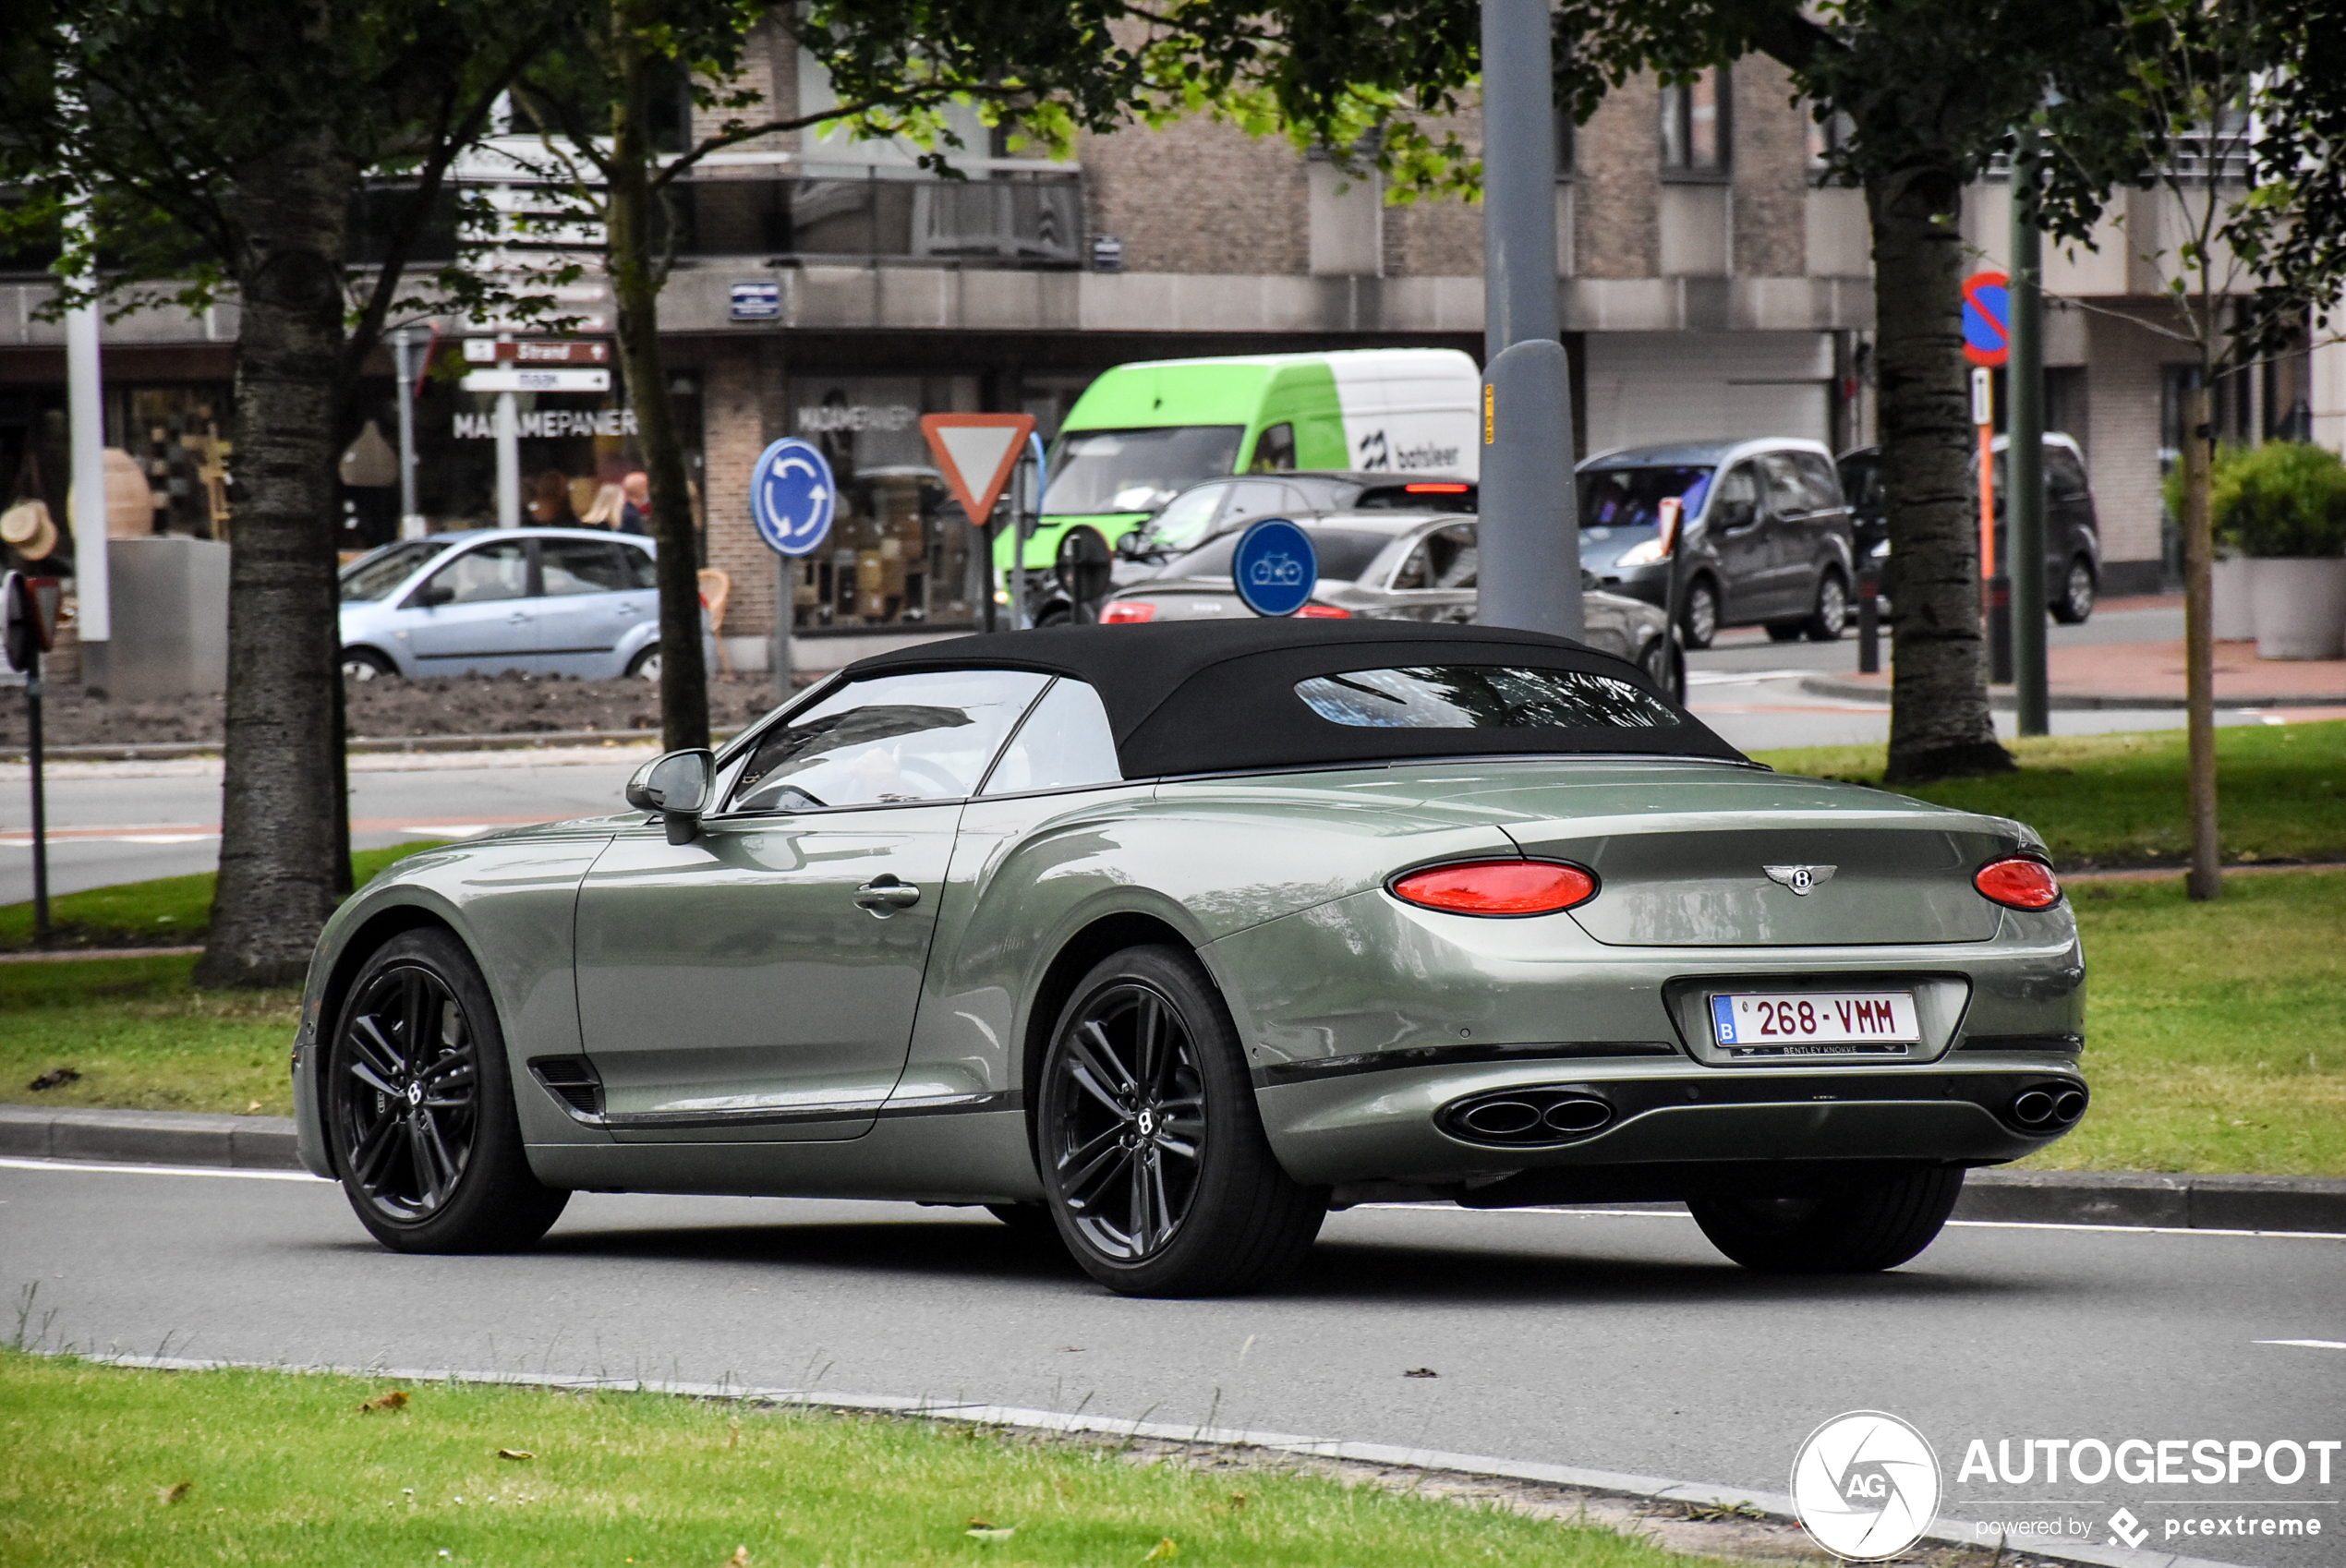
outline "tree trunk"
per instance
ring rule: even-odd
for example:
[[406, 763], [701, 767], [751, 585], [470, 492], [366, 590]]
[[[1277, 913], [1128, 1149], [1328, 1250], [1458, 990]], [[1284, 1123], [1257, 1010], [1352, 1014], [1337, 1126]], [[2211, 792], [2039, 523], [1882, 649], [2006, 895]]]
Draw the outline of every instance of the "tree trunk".
[[2204, 371], [2183, 393], [2184, 537], [2188, 801], [2191, 843], [2186, 891], [2192, 900], [2219, 899], [2222, 891], [2213, 711], [2211, 437], [2208, 384], [2211, 378]]
[[236, 354], [236, 509], [232, 541], [221, 861], [206, 951], [196, 971], [197, 983], [217, 987], [298, 984], [346, 871], [337, 874], [336, 693], [338, 671], [333, 541], [336, 408], [343, 333], [345, 205], [358, 173], [322, 132], [237, 172], [236, 207], [246, 243], [236, 278], [242, 318]]
[[2012, 769], [2013, 761], [1996, 739], [1986, 691], [1977, 513], [1966, 470], [1973, 438], [1961, 351], [1961, 184], [1949, 171], [1909, 169], [1870, 179], [1866, 188], [1874, 244], [1878, 370], [1894, 624], [1891, 728], [1886, 782], [1913, 782]]
[[660, 686], [663, 745], [670, 750], [708, 745], [707, 669], [703, 656], [698, 547], [683, 454], [659, 342], [659, 296], [662, 281], [654, 261], [648, 105], [654, 61], [637, 31], [658, 19], [622, 0], [613, 6], [612, 39], [623, 93], [614, 114], [614, 140], [607, 213], [608, 259], [617, 307], [621, 360], [651, 490], [660, 611]]

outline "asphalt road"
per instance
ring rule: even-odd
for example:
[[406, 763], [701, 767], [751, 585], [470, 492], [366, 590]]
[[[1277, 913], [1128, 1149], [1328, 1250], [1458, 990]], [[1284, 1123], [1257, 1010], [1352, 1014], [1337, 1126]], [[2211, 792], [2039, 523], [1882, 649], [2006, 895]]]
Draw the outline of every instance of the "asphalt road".
[[[62, 765], [53, 770], [48, 794], [51, 886], [56, 895], [127, 881], [209, 871], [217, 863], [221, 773], [216, 760]], [[491, 826], [614, 810], [626, 775], [647, 754], [634, 747], [605, 760], [558, 764], [525, 751], [481, 757], [363, 755], [352, 759], [354, 843], [364, 848], [424, 838], [456, 838]], [[1853, 638], [1832, 644], [1772, 644], [1757, 627], [1723, 633], [1715, 646], [1689, 656], [1690, 700], [1695, 711], [1732, 743], [1747, 750], [1878, 742], [1887, 736], [1887, 705], [1819, 697], [1800, 690], [1804, 674], [1855, 671], [1858, 653]], [[0, 904], [31, 897], [29, 781], [22, 766], [0, 766]], [[2153, 608], [2105, 610], [2081, 627], [2050, 627], [2053, 645], [2180, 636], [2181, 611]], [[2050, 716], [2055, 733], [2112, 732], [2179, 727], [2180, 709], [2059, 711]], [[2251, 714], [2225, 713], [2219, 723], [2260, 722]], [[2013, 732], [2013, 715], [1997, 716], [2003, 733]]]
[[[1375, 1207], [1334, 1216], [1302, 1278], [1278, 1294], [1227, 1302], [1130, 1301], [1104, 1295], [1060, 1259], [971, 1211], [797, 1200], [581, 1195], [539, 1252], [511, 1258], [403, 1258], [376, 1248], [332, 1186], [306, 1181], [0, 1164], [0, 1290], [12, 1304], [35, 1286], [29, 1323], [48, 1345], [266, 1362], [545, 1371], [919, 1396], [1391, 1443], [1782, 1491], [1799, 1442], [1821, 1422], [1850, 1409], [1884, 1409], [1915, 1424], [1937, 1449], [1953, 1513], [2007, 1521], [2065, 1516], [2098, 1533], [2122, 1503], [2154, 1532], [2145, 1545], [2221, 1562], [2305, 1568], [2346, 1562], [2346, 1451], [2331, 1451], [2330, 1479], [2277, 1485], [2251, 1465], [2239, 1483], [2140, 1485], [1986, 1481], [1959, 1475], [1971, 1443], [2034, 1438], [2329, 1441], [2346, 1437], [2346, 1239], [1967, 1225], [1951, 1228], [1917, 1262], [1889, 1275], [1831, 1282], [1764, 1279], [1726, 1265], [1683, 1215]], [[2318, 1518], [2321, 1538], [2163, 1538], [2168, 1520]]]

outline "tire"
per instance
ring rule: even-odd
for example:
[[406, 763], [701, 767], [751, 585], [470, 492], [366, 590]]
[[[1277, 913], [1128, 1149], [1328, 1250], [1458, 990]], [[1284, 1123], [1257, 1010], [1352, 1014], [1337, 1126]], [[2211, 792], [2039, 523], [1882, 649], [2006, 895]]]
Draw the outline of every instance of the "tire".
[[1870, 1272], [1894, 1268], [1917, 1256], [1936, 1238], [1961, 1193], [1965, 1173], [1961, 1167], [1939, 1167], [1895, 1176], [1855, 1179], [1823, 1196], [1796, 1198], [1712, 1198], [1690, 1200], [1687, 1205], [1709, 1240], [1732, 1260], [1755, 1272], [1811, 1274]]
[[1850, 597], [1846, 583], [1837, 571], [1828, 570], [1818, 584], [1815, 609], [1802, 628], [1809, 642], [1829, 643], [1840, 640], [1850, 618]]
[[2082, 624], [2090, 617], [2098, 601], [2098, 584], [2090, 560], [2080, 554], [2069, 562], [2060, 596], [2050, 608], [2054, 620], [2062, 624]]
[[625, 672], [628, 677], [643, 679], [657, 683], [660, 678], [661, 665], [659, 645], [656, 642], [640, 651], [630, 660]]
[[395, 664], [386, 656], [371, 648], [356, 646], [343, 649], [341, 663], [342, 673], [347, 679], [362, 681], [395, 677], [398, 672]]
[[1230, 1295], [1262, 1288], [1300, 1262], [1324, 1221], [1327, 1192], [1294, 1182], [1279, 1166], [1264, 1136], [1249, 1073], [1228, 1012], [1194, 955], [1175, 947], [1129, 948], [1099, 963], [1082, 979], [1057, 1022], [1043, 1065], [1036, 1114], [1037, 1148], [1049, 1206], [1060, 1237], [1081, 1266], [1104, 1286], [1124, 1296], [1169, 1297]]
[[[538, 1184], [528, 1165], [518, 1127], [502, 1030], [480, 971], [459, 942], [443, 929], [427, 928], [396, 935], [370, 956], [354, 981], [330, 1038], [320, 1088], [330, 1157], [359, 1221], [389, 1249], [409, 1253], [486, 1253], [526, 1249], [537, 1242], [562, 1212], [570, 1192]], [[418, 1035], [429, 1043], [423, 1053], [409, 1046]]]
[[1680, 614], [1682, 633], [1686, 647], [1698, 650], [1710, 648], [1721, 626], [1721, 609], [1717, 585], [1710, 577], [1701, 575], [1687, 585]]

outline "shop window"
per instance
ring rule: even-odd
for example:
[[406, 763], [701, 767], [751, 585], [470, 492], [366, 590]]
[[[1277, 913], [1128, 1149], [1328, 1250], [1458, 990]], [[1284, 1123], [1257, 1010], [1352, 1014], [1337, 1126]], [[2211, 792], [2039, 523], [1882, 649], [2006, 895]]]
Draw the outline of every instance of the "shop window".
[[792, 624], [799, 629], [973, 624], [981, 609], [976, 583], [983, 537], [950, 498], [918, 427], [922, 413], [972, 410], [976, 404], [974, 382], [965, 378], [840, 377], [800, 380], [793, 384], [791, 432], [821, 447], [838, 480], [838, 509], [828, 541], [794, 573]]
[[1689, 81], [1663, 86], [1660, 90], [1661, 165], [1664, 178], [1723, 178], [1730, 169], [1729, 72], [1723, 66], [1705, 69]]
[[151, 491], [153, 532], [205, 538], [226, 537], [229, 511], [227, 488], [233, 429], [226, 387], [127, 387], [118, 405], [114, 444], [127, 452], [144, 476]]

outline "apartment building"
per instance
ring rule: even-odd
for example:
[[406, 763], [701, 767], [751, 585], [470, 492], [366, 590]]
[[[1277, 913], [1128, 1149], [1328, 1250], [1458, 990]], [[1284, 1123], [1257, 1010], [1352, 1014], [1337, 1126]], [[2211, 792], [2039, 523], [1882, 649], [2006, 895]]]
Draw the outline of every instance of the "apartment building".
[[[664, 351], [691, 452], [709, 562], [732, 577], [726, 650], [737, 668], [762, 668], [774, 622], [779, 574], [750, 525], [744, 478], [761, 446], [785, 433], [821, 440], [842, 476], [842, 511], [830, 543], [802, 574], [792, 618], [799, 668], [828, 668], [879, 645], [969, 621], [969, 531], [937, 483], [916, 424], [925, 412], [1028, 410], [1049, 434], [1089, 380], [1121, 360], [1227, 353], [1411, 345], [1482, 349], [1481, 212], [1456, 199], [1390, 205], [1374, 178], [1206, 118], [1083, 139], [1070, 164], [1033, 160], [970, 121], [960, 182], [926, 175], [905, 147], [817, 135], [776, 137], [714, 156], [675, 192], [676, 267], [663, 299]], [[1819, 183], [1820, 133], [1773, 64], [1753, 58], [1680, 88], [1631, 83], [1581, 127], [1558, 126], [1558, 291], [1580, 453], [1677, 438], [1801, 434], [1844, 449], [1875, 440], [1868, 228], [1861, 195]], [[2183, 346], [2157, 331], [2153, 279], [2115, 228], [2100, 252], [2055, 258], [2049, 286], [2074, 300], [2048, 322], [2050, 419], [2086, 447], [2104, 522], [2107, 595], [2156, 590], [2169, 566], [2159, 494], [2162, 461], [2174, 448]], [[156, 531], [205, 532], [222, 440], [234, 441], [229, 380], [236, 312], [225, 305], [203, 316], [146, 311], [106, 328], [108, 437], [150, 476]], [[44, 285], [0, 279], [0, 477], [64, 501], [62, 332], [31, 318]], [[622, 392], [523, 394], [521, 463], [534, 517], [559, 520], [637, 463]], [[419, 508], [438, 528], [494, 520], [491, 399], [433, 379], [416, 403]], [[2264, 368], [2224, 392], [2226, 428], [2245, 435], [2325, 428], [2346, 411], [2316, 406], [2314, 368], [2302, 361]], [[751, 79], [781, 117], [822, 107], [828, 84], [777, 34], [751, 54]], [[388, 537], [397, 509], [378, 463], [346, 465], [345, 544]], [[1971, 192], [1965, 230], [1983, 266], [1998, 266], [2008, 237], [2005, 191], [1992, 181]], [[583, 334], [611, 331], [608, 292], [593, 278], [562, 292]], [[475, 182], [522, 189], [494, 145], [464, 171]], [[388, 358], [375, 388], [378, 429], [396, 429]], [[441, 354], [495, 323], [437, 322]]]

